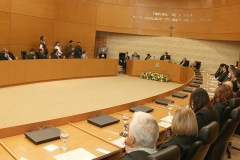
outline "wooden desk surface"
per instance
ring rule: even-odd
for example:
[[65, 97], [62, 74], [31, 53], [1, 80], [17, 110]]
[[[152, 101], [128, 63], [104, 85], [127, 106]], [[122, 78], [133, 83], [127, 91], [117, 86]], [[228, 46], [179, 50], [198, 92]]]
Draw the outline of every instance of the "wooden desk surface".
[[[70, 134], [70, 136], [66, 143], [67, 147], [68, 145], [68, 150], [65, 152], [81, 148], [82, 148], [90, 152], [95, 155], [99, 158], [101, 159], [110, 155], [115, 154], [115, 156], [120, 156], [121, 158], [121, 149], [115, 146], [101, 140], [74, 127], [70, 125], [66, 125], [58, 127], [61, 130], [67, 130]], [[61, 139], [41, 144], [37, 145], [34, 144], [30, 141], [23, 135], [17, 135], [19, 136], [15, 136], [2, 139], [2, 142], [19, 158], [23, 157], [29, 160], [38, 160], [42, 159], [47, 160], [54, 160], [53, 156], [64, 153], [59, 147], [55, 150], [51, 152], [43, 148], [44, 147], [51, 144], [61, 147], [63, 145], [63, 141]], [[112, 152], [107, 155], [103, 153], [96, 150], [97, 148], [101, 148], [110, 152]]]
[[3, 146], [0, 144], [0, 159], [3, 160], [15, 160], [15, 158], [10, 155], [7, 150], [5, 150]]

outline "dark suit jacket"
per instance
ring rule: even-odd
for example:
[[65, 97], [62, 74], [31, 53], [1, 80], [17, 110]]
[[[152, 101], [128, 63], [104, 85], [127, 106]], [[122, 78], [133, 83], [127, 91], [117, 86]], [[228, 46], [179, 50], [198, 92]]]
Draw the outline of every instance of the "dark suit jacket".
[[227, 106], [226, 104], [222, 102], [217, 102], [219, 103], [215, 103], [213, 106], [218, 112], [219, 118], [219, 122], [221, 122], [222, 115], [224, 111]]
[[[187, 67], [189, 66], [189, 61], [185, 61], [185, 62], [182, 61], [181, 60], [180, 65]], [[183, 65], [181, 64], [184, 63]]]
[[15, 60], [15, 56], [11, 53], [13, 52], [8, 52], [9, 57], [13, 60]]
[[82, 56], [82, 48], [79, 46], [78, 45], [75, 49], [75, 53], [74, 57], [77, 58], [81, 58]]
[[47, 56], [46, 55], [39, 52], [38, 53], [37, 58], [40, 59], [47, 59]]
[[233, 81], [231, 81], [233, 85], [233, 91], [236, 93], [239, 89], [237, 85], [237, 79]]
[[52, 59], [60, 59], [60, 57], [55, 53], [53, 54], [52, 55]]
[[222, 82], [224, 79], [228, 74], [227, 70], [226, 72], [222, 72], [222, 74], [217, 78], [219, 82]]
[[120, 158], [120, 160], [145, 160], [147, 156], [151, 155], [150, 154], [144, 151], [135, 151], [130, 153], [129, 153]]
[[160, 60], [170, 60], [170, 56], [168, 55], [167, 54], [165, 59], [164, 57], [166, 56], [162, 55], [160, 58]]

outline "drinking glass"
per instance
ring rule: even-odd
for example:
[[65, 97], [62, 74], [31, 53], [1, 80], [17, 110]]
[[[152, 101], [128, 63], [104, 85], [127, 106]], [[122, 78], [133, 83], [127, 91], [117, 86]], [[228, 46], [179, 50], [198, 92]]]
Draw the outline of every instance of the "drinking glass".
[[168, 115], [169, 116], [171, 116], [171, 112], [170, 112], [173, 108], [174, 104], [173, 106], [173, 103], [168, 103], [168, 105], [167, 106], [169, 110]]
[[60, 133], [60, 137], [64, 143], [64, 145], [59, 148], [64, 151], [68, 149], [67, 145], [66, 147], [66, 142], [70, 135], [69, 134], [67, 131], [61, 131]]
[[18, 56], [16, 56], [15, 58], [17, 61], [18, 57]]
[[124, 125], [123, 128], [125, 132], [127, 129], [127, 124], [129, 120], [129, 116], [125, 114], [123, 114], [122, 117], [123, 123], [124, 121]]

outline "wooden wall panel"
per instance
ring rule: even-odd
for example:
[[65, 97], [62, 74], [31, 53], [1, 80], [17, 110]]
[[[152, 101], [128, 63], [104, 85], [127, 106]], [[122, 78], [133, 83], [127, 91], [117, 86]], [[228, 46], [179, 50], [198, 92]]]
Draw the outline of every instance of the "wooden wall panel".
[[212, 33], [210, 34], [209, 35], [209, 39], [212, 40], [220, 40], [235, 41], [240, 41], [240, 33], [228, 33], [230, 34], [226, 33]]
[[210, 25], [210, 33], [239, 33], [240, 31], [240, 5], [235, 5], [237, 6], [234, 6], [218, 8], [213, 9], [213, 21]]
[[98, 0], [98, 2], [103, 3], [109, 3], [114, 4], [127, 5], [134, 6], [136, 2], [136, 0]]
[[11, 14], [7, 12], [0, 12], [0, 37], [1, 37], [0, 40], [0, 44], [9, 44], [10, 30], [10, 24]]
[[138, 29], [134, 29], [133, 32], [133, 34], [144, 35], [160, 36], [164, 36], [165, 37], [170, 36], [170, 32], [168, 31], [153, 30]]
[[213, 2], [213, 7], [216, 8], [216, 7], [229, 6], [236, 5], [240, 5], [240, 1], [238, 0], [223, 0], [225, 1], [221, 0], [213, 0], [212, 4]]
[[21, 14], [32, 16], [45, 18], [52, 19], [54, 18], [55, 6], [55, 0], [40, 0], [42, 1], [36, 0], [11, 0], [12, 2], [11, 6], [12, 8], [12, 13], [16, 13]]
[[10, 12], [11, 8], [11, 1], [9, 0], [1, 0], [0, 3], [0, 11], [3, 11]]
[[96, 2], [81, 0], [61, 0], [57, 0], [55, 5], [56, 9], [55, 15], [55, 19], [58, 20], [66, 21], [79, 23], [94, 24], [96, 23], [96, 16], [97, 4]]
[[131, 16], [135, 15], [134, 14], [134, 7], [128, 6], [114, 5], [110, 4], [98, 3], [97, 15], [97, 19], [96, 23], [97, 25], [110, 26], [121, 27], [128, 28], [132, 28], [133, 26], [133, 20]]
[[[171, 9], [167, 9], [151, 8], [135, 7], [135, 11], [134, 15], [137, 16], [142, 16], [142, 19], [134, 19], [134, 28], [142, 29], [157, 30], [162, 30], [167, 31], [171, 25], [173, 23], [170, 21], [166, 21], [165, 19], [166, 17], [157, 16], [153, 16], [153, 12], [164, 13], [171, 13]], [[155, 17], [162, 18], [164, 19], [160, 21], [158, 20], [147, 20], [143, 19], [146, 17]]]
[[101, 26], [97, 25], [96, 27], [96, 31], [102, 31], [109, 32], [124, 33], [129, 33], [129, 34], [133, 33], [133, 29], [131, 28], [124, 28], [120, 27], [106, 26]]
[[[177, 9], [173, 12], [176, 13], [177, 17], [176, 17], [177, 19], [181, 18], [181, 21], [175, 22], [174, 20], [173, 24], [174, 30], [172, 31], [185, 32], [204, 33], [208, 33], [209, 29], [209, 27], [210, 23], [205, 21], [206, 22], [201, 22], [198, 20], [204, 19], [211, 19], [212, 17], [212, 9]], [[192, 14], [192, 17], [185, 17], [181, 16], [184, 14]], [[197, 22], [188, 22], [184, 20], [197, 20], [199, 21]]]
[[13, 45], [17, 44], [20, 45], [38, 45], [40, 41], [40, 36], [43, 35], [46, 37], [46, 43], [49, 47], [50, 46], [54, 44], [53, 38], [54, 31], [53, 33], [54, 25], [54, 21], [52, 20], [34, 17], [27, 16], [15, 14], [12, 14], [11, 17], [11, 27], [10, 44]]
[[148, 1], [144, 0], [136, 0], [136, 6], [147, 7], [151, 7], [166, 8], [172, 8], [173, 6], [173, 4], [174, 0], [146, 0]]
[[174, 3], [174, 8], [211, 8], [212, 6], [212, 0], [175, 0]]
[[[81, 24], [66, 22], [59, 21], [55, 21], [54, 26], [54, 39], [61, 42], [62, 46], [67, 46], [67, 45], [69, 42], [69, 40], [73, 40], [74, 42], [74, 46], [76, 46], [77, 42], [80, 41], [82, 47], [94, 47], [95, 41], [95, 25]], [[65, 48], [62, 48], [62, 50], [65, 50]]]

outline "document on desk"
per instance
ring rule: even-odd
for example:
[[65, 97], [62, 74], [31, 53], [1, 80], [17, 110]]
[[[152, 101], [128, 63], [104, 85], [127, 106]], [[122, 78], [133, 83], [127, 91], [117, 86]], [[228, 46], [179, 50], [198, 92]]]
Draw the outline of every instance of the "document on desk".
[[163, 122], [164, 121], [160, 122], [157, 124], [161, 127], [165, 128], [169, 128], [171, 125], [171, 123]]
[[96, 158], [98, 157], [94, 155], [86, 150], [82, 148], [78, 148], [80, 149], [73, 150], [62, 154], [60, 154], [53, 157], [57, 160], [91, 160], [95, 158]]
[[167, 116], [161, 119], [160, 120], [170, 123], [172, 123], [173, 116]]
[[122, 137], [121, 138], [111, 141], [112, 143], [122, 148], [126, 147], [124, 145], [125, 138], [123, 137]]

